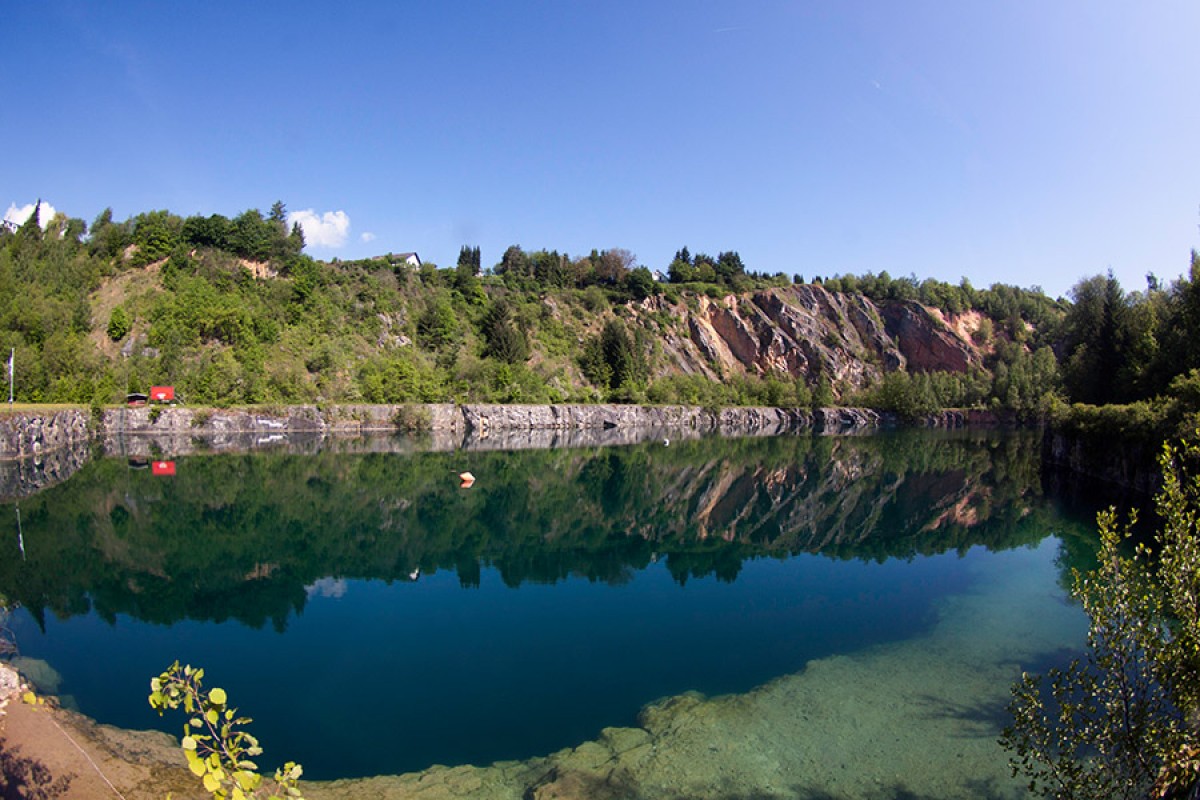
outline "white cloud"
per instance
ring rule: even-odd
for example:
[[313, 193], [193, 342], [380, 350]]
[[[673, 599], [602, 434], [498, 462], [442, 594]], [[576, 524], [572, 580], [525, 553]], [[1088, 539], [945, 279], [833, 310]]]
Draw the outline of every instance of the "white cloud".
[[[28, 204], [18, 208], [13, 202], [4, 215], [4, 221], [18, 226], [27, 221], [34, 211], [35, 204]], [[44, 230], [58, 212], [55, 208], [46, 202], [42, 202], [39, 209], [39, 222]]]
[[316, 596], [334, 598], [341, 598], [346, 594], [347, 588], [347, 582], [343, 579], [335, 579], [331, 577], [325, 577], [304, 588], [309, 598]]
[[371, 232], [365, 232], [360, 235], [360, 240], [365, 243], [373, 241], [377, 238], [375, 234]]
[[288, 224], [299, 223], [303, 232], [306, 244], [311, 246], [333, 248], [341, 247], [345, 243], [350, 227], [350, 218], [343, 210], [333, 211], [318, 214], [313, 208], [289, 213]]

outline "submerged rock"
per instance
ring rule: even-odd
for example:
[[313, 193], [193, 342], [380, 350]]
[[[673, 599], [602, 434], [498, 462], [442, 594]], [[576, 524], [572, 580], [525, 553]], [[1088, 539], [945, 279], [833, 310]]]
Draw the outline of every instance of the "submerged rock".
[[908, 796], [927, 798], [1024, 798], [1025, 786], [1010, 776], [1006, 754], [996, 743], [1011, 685], [1022, 667], [1071, 642], [1082, 643], [1087, 624], [1078, 608], [1062, 603], [1046, 604], [1046, 587], [1055, 585], [1053, 541], [1037, 549], [1009, 551], [1007, 569], [978, 574], [972, 588], [945, 601], [936, 627], [921, 637], [813, 661], [800, 673], [783, 676], [745, 694], [708, 698], [693, 692], [658, 700], [642, 709], [637, 728], [605, 728], [597, 739], [546, 757], [485, 767], [433, 768], [425, 772], [389, 778], [307, 784], [305, 794], [313, 800], [370, 796], [388, 798], [534, 798], [538, 800], [614, 800], [618, 798], [688, 798], [724, 800], [730, 797], [866, 799]]

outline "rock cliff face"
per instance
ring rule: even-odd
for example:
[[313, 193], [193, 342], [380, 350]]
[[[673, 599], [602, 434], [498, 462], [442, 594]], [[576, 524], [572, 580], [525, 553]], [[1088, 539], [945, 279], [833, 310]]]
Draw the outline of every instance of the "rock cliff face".
[[[797, 409], [762, 407], [711, 409], [690, 406], [433, 404], [429, 405], [352, 405], [321, 409], [311, 406], [293, 406], [267, 410], [209, 410], [175, 406], [107, 409], [99, 419], [94, 439], [83, 410], [71, 410], [49, 415], [21, 414], [0, 418], [0, 499], [21, 496], [64, 479], [87, 461], [93, 440], [109, 455], [143, 458], [183, 456], [197, 451], [214, 452], [282, 448], [299, 454], [329, 449], [358, 452], [407, 452], [415, 447], [410, 439], [374, 436], [412, 429], [429, 433], [421, 449], [441, 450], [464, 449], [489, 450], [618, 445], [658, 439], [683, 440], [710, 434], [729, 436], [768, 436], [800, 431], [841, 434], [901, 424], [894, 416], [860, 408]], [[1001, 421], [988, 412], [944, 412], [924, 420], [925, 427], [989, 426]]]
[[[683, 406], [434, 404], [421, 406], [383, 405], [339, 406], [325, 411], [311, 406], [284, 407], [274, 411], [198, 410], [185, 407], [110, 409], [102, 417], [101, 442], [106, 453], [133, 457], [176, 456], [202, 451], [239, 451], [282, 446], [296, 452], [317, 452], [336, 440], [338, 449], [362, 451], [412, 449], [409, 441], [359, 437], [373, 433], [389, 433], [411, 427], [430, 432], [430, 450], [467, 449], [481, 450], [597, 446], [632, 443], [655, 439], [690, 439], [709, 433], [724, 435], [772, 435], [810, 429], [819, 433], [841, 433], [889, 424], [891, 420], [867, 409], [829, 408], [816, 410], [767, 408], [730, 408], [715, 410]], [[949, 420], [948, 428], [960, 424]]]
[[1129, 443], [1114, 448], [1111, 441], [1093, 439], [1059, 431], [1047, 431], [1042, 442], [1043, 474], [1064, 493], [1068, 485], [1083, 489], [1080, 480], [1131, 491], [1145, 497], [1151, 497], [1161, 488], [1162, 474], [1157, 462], [1159, 448]]
[[89, 458], [91, 434], [86, 414], [82, 410], [69, 409], [47, 413], [17, 413], [0, 417], [0, 503], [27, 496], [65, 480], [82, 466]]
[[838, 390], [857, 390], [878, 379], [883, 372], [899, 369], [960, 372], [982, 365], [982, 354], [969, 337], [970, 326], [944, 317], [915, 302], [901, 301], [879, 305], [860, 295], [832, 294], [819, 285], [800, 285], [715, 300], [701, 296], [693, 306], [665, 304], [661, 298], [648, 298], [639, 308], [646, 313], [665, 312], [682, 320], [689, 337], [663, 336], [662, 345], [668, 364], [666, 371], [709, 376], [742, 372], [755, 375], [785, 375], [814, 382], [825, 375]]
[[78, 409], [65, 409], [60, 411], [40, 413], [22, 412], [0, 416], [0, 455], [7, 458], [18, 458], [35, 457], [73, 445], [88, 442], [91, 434], [86, 413]]

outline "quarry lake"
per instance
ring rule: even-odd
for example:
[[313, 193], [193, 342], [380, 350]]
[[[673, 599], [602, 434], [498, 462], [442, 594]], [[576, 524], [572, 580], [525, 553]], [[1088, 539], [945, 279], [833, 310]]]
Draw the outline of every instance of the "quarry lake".
[[[737, 786], [769, 797], [784, 773], [817, 796], [866, 796], [844, 782], [889, 762], [882, 783], [924, 796], [953, 796], [958, 781], [996, 775], [991, 794], [1007, 797], [1006, 755], [996, 744], [1010, 683], [1025, 669], [1039, 669], [1083, 645], [1084, 619], [1063, 590], [1071, 566], [1090, 566], [1095, 507], [1083, 500], [1064, 501], [1043, 485], [1036, 433], [899, 431], [860, 436], [783, 436], [548, 450], [290, 454], [194, 455], [173, 460], [173, 475], [121, 458], [95, 458], [64, 483], [0, 508], [0, 593], [20, 606], [9, 621], [24, 672], [65, 703], [106, 724], [180, 732], [183, 716], [159, 718], [146, 703], [149, 679], [177, 660], [206, 668], [206, 684], [225, 688], [266, 748], [263, 765], [297, 759], [310, 779], [332, 779], [417, 771], [430, 766], [531, 759], [599, 738], [603, 728], [645, 727], [666, 754], [686, 712], [709, 727], [708, 750], [696, 755], [679, 744], [679, 758], [710, 760], [756, 741], [744, 764], [779, 751], [759, 772], [737, 773]], [[464, 470], [477, 477], [473, 487], [459, 486]]]

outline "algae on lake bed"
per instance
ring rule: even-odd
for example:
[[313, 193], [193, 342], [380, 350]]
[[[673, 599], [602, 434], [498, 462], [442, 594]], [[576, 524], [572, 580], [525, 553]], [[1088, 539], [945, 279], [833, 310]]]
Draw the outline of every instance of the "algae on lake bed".
[[1025, 798], [1025, 786], [1011, 777], [1005, 752], [996, 744], [1012, 685], [1022, 668], [1070, 646], [1083, 644], [1087, 620], [1056, 585], [1057, 541], [1049, 537], [1037, 548], [1008, 551], [978, 563], [979, 578], [967, 592], [942, 600], [936, 625], [925, 635], [811, 662], [803, 672], [780, 677], [748, 693], [709, 698], [687, 693], [646, 706], [636, 728], [606, 728], [597, 740], [541, 758], [482, 767], [441, 767], [401, 776], [311, 784], [307, 795], [314, 800], [371, 796], [390, 798], [623, 798], [895, 798]]

